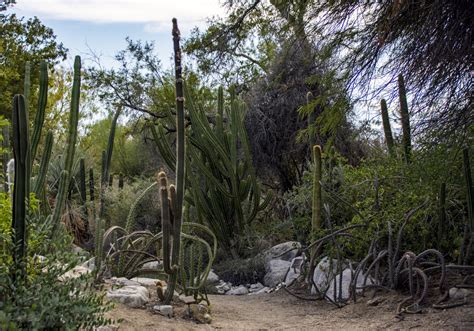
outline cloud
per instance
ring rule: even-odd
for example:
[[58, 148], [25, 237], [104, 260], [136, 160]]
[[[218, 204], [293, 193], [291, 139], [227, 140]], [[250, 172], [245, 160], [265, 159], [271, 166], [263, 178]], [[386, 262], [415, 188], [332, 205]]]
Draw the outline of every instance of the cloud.
[[71, 20], [100, 23], [145, 23], [145, 30], [155, 32], [162, 29], [165, 24], [168, 30], [169, 23], [172, 17], [177, 17], [179, 22], [186, 26], [194, 25], [202, 25], [205, 21], [206, 17], [222, 14], [224, 10], [220, 7], [219, 0], [100, 0], [20, 0], [15, 7], [16, 11], [24, 15], [31, 16], [37, 16], [44, 19]]

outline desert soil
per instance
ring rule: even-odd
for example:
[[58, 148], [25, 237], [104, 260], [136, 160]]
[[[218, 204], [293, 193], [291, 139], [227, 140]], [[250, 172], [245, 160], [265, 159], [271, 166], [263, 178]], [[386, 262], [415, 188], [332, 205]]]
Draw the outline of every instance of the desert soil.
[[251, 296], [243, 296], [211, 295], [210, 297], [213, 321], [210, 325], [198, 324], [184, 317], [185, 306], [178, 306], [175, 310], [175, 317], [170, 319], [143, 309], [131, 309], [119, 304], [107, 315], [114, 319], [123, 319], [118, 330], [320, 330], [333, 329], [354, 330], [381, 329], [474, 330], [474, 303], [455, 308], [444, 310], [437, 310], [430, 308], [425, 308], [421, 314], [405, 315], [400, 319], [395, 316], [396, 306], [403, 297], [390, 294], [383, 297], [385, 301], [375, 307], [366, 305], [367, 298], [355, 304], [352, 303], [342, 308], [336, 308], [332, 305], [323, 301], [306, 301], [298, 299], [281, 290], [274, 293]]

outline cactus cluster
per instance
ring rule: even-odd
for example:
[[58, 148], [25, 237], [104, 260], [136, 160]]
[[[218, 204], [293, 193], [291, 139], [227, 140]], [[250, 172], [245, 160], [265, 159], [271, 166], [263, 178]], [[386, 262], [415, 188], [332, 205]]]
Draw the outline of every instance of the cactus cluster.
[[[402, 137], [403, 157], [406, 164], [410, 163], [411, 159], [411, 149], [412, 151], [411, 135], [410, 120], [407, 100], [405, 84], [403, 76], [400, 74], [398, 77], [399, 101], [400, 107], [400, 112], [402, 131]], [[381, 111], [382, 121], [386, 144], [390, 155], [395, 157], [395, 146], [393, 137], [391, 127], [386, 100], [382, 98], [381, 103]]]
[[[218, 91], [217, 112], [214, 121], [209, 119], [208, 114], [200, 107], [194, 103], [188, 90], [184, 87], [184, 92], [190, 123], [190, 128], [187, 133], [188, 144], [187, 148], [186, 159], [188, 163], [186, 171], [187, 195], [190, 206], [190, 213], [197, 217], [199, 223], [208, 225], [217, 237], [220, 245], [233, 257], [239, 257], [239, 238], [245, 228], [268, 203], [272, 196], [263, 199], [252, 163], [248, 139], [244, 125], [245, 109], [243, 103], [236, 98], [234, 91], [230, 89], [230, 99], [226, 108], [224, 97], [224, 91], [221, 86]], [[153, 136], [161, 155], [171, 169], [175, 169], [173, 165], [176, 160], [162, 122], [156, 126], [152, 125], [151, 129]]]
[[[47, 133], [39, 169], [33, 181], [32, 173], [33, 165], [41, 138], [47, 100], [47, 90], [48, 80], [46, 63], [42, 63], [40, 69], [40, 84], [38, 108], [33, 125], [33, 132], [30, 141], [28, 114], [28, 101], [30, 94], [30, 66], [27, 62], [25, 72], [24, 95], [16, 95], [13, 101], [12, 130], [15, 167], [15, 180], [13, 196], [13, 215], [12, 219], [13, 241], [15, 248], [13, 256], [21, 275], [25, 276], [26, 238], [26, 225], [29, 214], [28, 209], [29, 194], [31, 182], [35, 193], [39, 198], [44, 191], [44, 184], [51, 154], [53, 142], [53, 135], [51, 131]], [[66, 197], [66, 191], [70, 181], [70, 176], [75, 149], [77, 133], [77, 127], [79, 108], [80, 82], [80, 57], [76, 57], [74, 68], [74, 77], [70, 115], [66, 160], [61, 175], [59, 192], [56, 198], [56, 204], [53, 212], [46, 217], [47, 221], [52, 222], [52, 237], [57, 232]], [[42, 204], [49, 204], [44, 200]]]

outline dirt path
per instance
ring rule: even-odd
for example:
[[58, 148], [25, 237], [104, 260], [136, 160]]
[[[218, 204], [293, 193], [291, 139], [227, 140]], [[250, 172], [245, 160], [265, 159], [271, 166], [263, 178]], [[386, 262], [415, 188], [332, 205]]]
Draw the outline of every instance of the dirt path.
[[340, 309], [335, 308], [330, 304], [320, 301], [312, 302], [299, 300], [280, 290], [280, 292], [256, 296], [210, 296], [213, 320], [211, 325], [197, 324], [182, 317], [184, 307], [176, 309], [176, 316], [172, 319], [153, 314], [143, 309], [132, 309], [119, 305], [109, 314], [110, 318], [123, 318], [119, 330], [268, 330], [315, 330], [338, 329], [348, 330], [361, 329], [422, 329], [437, 330], [441, 329], [474, 330], [474, 304], [448, 310], [443, 310], [426, 309], [423, 314], [411, 315], [406, 315], [403, 321], [394, 316], [395, 308], [401, 297], [393, 296], [387, 296], [385, 302], [376, 307], [369, 306], [364, 302], [348, 305]]

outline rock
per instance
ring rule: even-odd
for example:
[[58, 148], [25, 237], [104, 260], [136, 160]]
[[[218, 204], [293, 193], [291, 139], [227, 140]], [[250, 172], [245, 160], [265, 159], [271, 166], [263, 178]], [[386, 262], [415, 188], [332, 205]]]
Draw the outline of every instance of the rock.
[[266, 273], [264, 277], [264, 285], [271, 287], [274, 287], [284, 280], [286, 274], [291, 264], [291, 262], [279, 259], [269, 260], [266, 270]]
[[170, 305], [155, 305], [153, 308], [153, 310], [161, 315], [166, 316], [169, 318], [173, 317], [173, 307]]
[[126, 286], [118, 289], [112, 290], [108, 290], [106, 297], [110, 300], [124, 304], [132, 308], [137, 308], [142, 306], [149, 301], [149, 292], [147, 288], [139, 285], [132, 285], [130, 286]]
[[91, 270], [92, 271], [94, 271], [96, 269], [95, 266], [95, 257], [92, 258], [82, 263], [81, 266], [85, 267]]
[[227, 295], [245, 295], [249, 293], [249, 290], [243, 285], [239, 285], [241, 286], [234, 287], [230, 290], [225, 293]]
[[106, 280], [105, 282], [111, 284], [121, 286], [140, 286], [140, 283], [136, 282], [138, 281], [133, 281], [123, 277], [116, 278], [118, 277], [113, 277], [111, 278]]
[[301, 243], [294, 241], [290, 241], [288, 242], [282, 243], [272, 247], [263, 253], [265, 260], [267, 263], [271, 260], [277, 259], [279, 260], [290, 261], [295, 258], [298, 252], [301, 248]]
[[59, 277], [59, 281], [64, 281], [68, 279], [74, 279], [79, 277], [82, 275], [87, 274], [91, 272], [91, 270], [85, 267], [81, 266], [77, 266], [72, 269], [68, 271]]
[[301, 267], [303, 263], [303, 258], [304, 257], [300, 256], [299, 257], [295, 257], [291, 262], [288, 272], [284, 281], [286, 286], [288, 286], [292, 284], [301, 274]]
[[464, 300], [471, 296], [473, 293], [473, 291], [468, 289], [452, 287], [452, 288], [449, 289], [449, 295], [450, 299], [457, 300]]
[[[348, 299], [350, 295], [349, 293], [350, 287], [352, 280], [352, 271], [348, 268], [343, 271], [342, 275], [341, 298], [344, 300]], [[334, 281], [330, 281], [328, 290], [326, 294], [329, 298], [334, 299], [334, 292], [336, 292], [336, 298], [339, 294], [339, 286], [341, 275], [337, 273], [335, 280], [336, 285], [334, 287]], [[362, 287], [364, 280], [365, 276], [361, 272], [358, 276], [356, 283], [356, 287]], [[373, 284], [372, 279], [369, 277], [366, 284]], [[359, 293], [363, 290], [358, 288], [357, 292]]]
[[[318, 264], [315, 269], [313, 276], [313, 282], [315, 283], [319, 290], [323, 292], [326, 291], [329, 286], [329, 283], [333, 278], [337, 270], [337, 260], [333, 259], [331, 264], [328, 257], [324, 257]], [[317, 292], [313, 284], [311, 291], [312, 294], [316, 294]]]
[[96, 331], [115, 331], [119, 330], [119, 326], [113, 325], [110, 325], [106, 326], [101, 326], [94, 329]]
[[273, 290], [272, 289], [268, 287], [264, 287], [259, 290], [258, 291], [249, 293], [249, 295], [257, 295], [262, 294], [269, 293]]
[[136, 277], [129, 280], [135, 282], [143, 286], [156, 286], [156, 284], [158, 280], [156, 279], [141, 277]]
[[161, 263], [158, 261], [150, 261], [152, 262], [148, 262], [142, 265], [141, 269], [159, 270], [161, 267]]
[[207, 284], [210, 285], [214, 285], [219, 283], [220, 279], [218, 275], [212, 270], [211, 270], [208, 275], [207, 280]]
[[197, 321], [201, 323], [207, 324], [211, 323], [212, 319], [209, 309], [210, 308], [205, 305], [201, 304], [190, 304], [188, 310], [189, 315]]
[[216, 293], [219, 294], [224, 294], [231, 289], [231, 285], [221, 280], [219, 284], [217, 285], [215, 285]]
[[73, 244], [72, 246], [72, 250], [75, 254], [80, 255], [84, 255], [85, 251], [80, 247], [76, 245]]
[[368, 301], [367, 300], [367, 305], [370, 306], [378, 306], [379, 304], [384, 302], [385, 300], [385, 298], [381, 297], [376, 297], [372, 299]]
[[255, 284], [251, 284], [249, 287], [249, 292], [252, 293], [260, 291], [260, 290], [265, 287], [260, 283], [259, 282]]
[[184, 303], [187, 304], [191, 304], [196, 303], [196, 301], [194, 297], [192, 296], [187, 296], [181, 295], [180, 297], [179, 295], [179, 300]]

